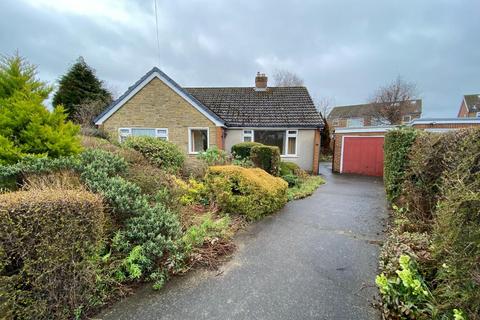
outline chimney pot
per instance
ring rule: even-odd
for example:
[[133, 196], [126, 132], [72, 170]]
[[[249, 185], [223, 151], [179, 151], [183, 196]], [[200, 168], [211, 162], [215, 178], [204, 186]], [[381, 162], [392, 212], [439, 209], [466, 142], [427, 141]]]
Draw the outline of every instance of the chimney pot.
[[258, 91], [265, 91], [267, 90], [267, 86], [268, 78], [264, 73], [257, 72], [257, 74], [255, 78], [255, 90]]

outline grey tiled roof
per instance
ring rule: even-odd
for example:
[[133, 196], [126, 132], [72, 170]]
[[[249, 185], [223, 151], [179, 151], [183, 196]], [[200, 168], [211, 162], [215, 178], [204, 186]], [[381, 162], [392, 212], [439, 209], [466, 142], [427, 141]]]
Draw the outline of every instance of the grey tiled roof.
[[480, 94], [473, 94], [471, 95], [466, 95], [464, 96], [466, 104], [467, 104], [467, 108], [469, 112], [480, 112]]
[[323, 122], [306, 88], [304, 87], [270, 87], [265, 91], [256, 91], [251, 87], [217, 87], [203, 88], [183, 88], [218, 116], [225, 121], [226, 125], [232, 127], [323, 127]]
[[[342, 118], [348, 118], [368, 116], [372, 115], [375, 111], [382, 107], [378, 104], [361, 104], [357, 105], [340, 106], [334, 107], [328, 116], [329, 119]], [[421, 114], [422, 110], [422, 99], [412, 100], [413, 103], [407, 104], [406, 107], [402, 110], [402, 114], [406, 115], [411, 114]]]

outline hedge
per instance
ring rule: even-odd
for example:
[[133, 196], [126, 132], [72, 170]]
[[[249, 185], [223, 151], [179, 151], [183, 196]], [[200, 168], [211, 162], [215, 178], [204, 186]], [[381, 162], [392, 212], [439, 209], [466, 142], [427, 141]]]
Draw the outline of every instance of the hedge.
[[261, 168], [267, 172], [274, 176], [279, 176], [280, 172], [280, 151], [278, 147], [274, 146], [268, 146], [262, 145], [260, 146], [256, 146], [252, 147], [251, 152], [251, 159], [255, 166]]
[[417, 135], [417, 130], [410, 128], [402, 128], [398, 129], [392, 130], [385, 135], [384, 148], [384, 181], [387, 198], [390, 202], [394, 202], [400, 194], [402, 182], [403, 183], [405, 168], [408, 162], [408, 155], [412, 145]]
[[241, 159], [249, 159], [251, 155], [251, 149], [256, 146], [262, 146], [263, 144], [255, 142], [241, 142], [243, 143], [239, 143], [232, 146], [231, 151], [234, 156]]
[[101, 199], [97, 196], [85, 191], [73, 190], [14, 191], [0, 195], [0, 286], [0, 314], [10, 319], [62, 319], [73, 318], [74, 314], [90, 303], [95, 293], [97, 264], [94, 257], [103, 239], [106, 218], [104, 214]]
[[216, 166], [210, 167], [206, 177], [206, 184], [210, 191], [213, 198], [212, 200], [218, 204], [221, 209], [228, 213], [244, 214], [249, 220], [255, 220], [272, 213], [283, 207], [287, 201], [287, 191], [288, 185], [283, 179], [271, 176], [263, 170], [258, 168], [246, 168], [230, 165], [228, 166]]

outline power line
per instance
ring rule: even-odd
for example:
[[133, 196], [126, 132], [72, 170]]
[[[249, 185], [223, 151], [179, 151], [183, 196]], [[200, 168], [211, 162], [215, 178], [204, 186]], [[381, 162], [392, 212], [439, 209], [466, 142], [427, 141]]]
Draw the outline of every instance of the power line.
[[159, 35], [158, 22], [157, 5], [157, 0], [154, 0], [155, 13], [156, 31], [157, 50], [158, 60], [158, 67], [160, 67], [160, 52]]

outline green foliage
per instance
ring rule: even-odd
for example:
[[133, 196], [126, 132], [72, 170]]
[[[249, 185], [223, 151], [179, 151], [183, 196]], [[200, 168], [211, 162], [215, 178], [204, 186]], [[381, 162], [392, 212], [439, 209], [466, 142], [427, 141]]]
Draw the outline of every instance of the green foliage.
[[378, 275], [375, 281], [380, 291], [382, 298], [384, 313], [387, 318], [400, 319], [430, 319], [437, 313], [432, 303], [433, 298], [425, 282], [417, 269], [416, 263], [407, 255], [402, 255], [399, 259], [400, 270], [396, 270], [396, 276], [389, 278], [384, 274]]
[[204, 183], [199, 182], [192, 178], [191, 178], [186, 182], [180, 179], [176, 179], [176, 183], [179, 189], [180, 189], [180, 193], [179, 200], [182, 205], [190, 205], [198, 203], [206, 205], [209, 201], [206, 187]]
[[251, 159], [254, 164], [258, 167], [263, 169], [267, 172], [274, 176], [278, 176], [280, 172], [280, 151], [278, 147], [274, 146], [266, 146], [262, 145], [260, 146], [255, 146], [251, 148]]
[[223, 150], [220, 149], [216, 146], [214, 146], [209, 148], [205, 151], [200, 153], [197, 157], [199, 159], [204, 161], [209, 165], [223, 165], [227, 163], [228, 161], [228, 157], [227, 153]]
[[48, 111], [42, 103], [47, 98], [51, 88], [44, 83], [35, 78], [36, 74], [36, 68], [17, 55], [12, 57], [4, 57], [0, 63], [0, 164], [13, 164], [28, 155], [56, 157], [80, 153], [81, 148], [78, 136], [79, 128], [70, 122], [65, 122], [66, 117], [61, 106], [53, 112]]
[[232, 146], [231, 151], [235, 158], [242, 160], [245, 159], [249, 159], [251, 155], [251, 149], [255, 146], [261, 146], [264, 144], [253, 142], [241, 142], [243, 143], [239, 143]]
[[83, 58], [79, 57], [66, 74], [61, 77], [59, 83], [59, 87], [53, 98], [52, 103], [55, 108], [63, 104], [69, 119], [72, 119], [78, 108], [84, 105], [94, 102], [101, 102], [105, 107], [112, 102], [112, 96], [110, 92], [103, 87], [103, 83], [96, 77], [94, 69], [87, 65]]
[[202, 222], [198, 225], [194, 225], [188, 228], [183, 235], [182, 239], [186, 252], [190, 252], [192, 248], [197, 247], [203, 245], [206, 240], [217, 237], [218, 238], [222, 238], [227, 236], [229, 226], [231, 221], [229, 216], [225, 216], [219, 219], [213, 219], [210, 213], [203, 217]]
[[241, 166], [241, 167], [250, 168], [254, 167], [254, 165], [250, 158], [244, 158], [236, 157], [232, 159], [232, 165]]
[[287, 175], [283, 175], [280, 177], [288, 183], [289, 188], [293, 187], [298, 186], [301, 184], [299, 177], [293, 174], [285, 174]]
[[408, 166], [408, 155], [418, 133], [417, 130], [410, 128], [402, 128], [398, 129], [392, 130], [385, 135], [384, 152], [384, 181], [386, 190], [387, 198], [391, 203], [400, 195], [402, 182], [403, 182], [405, 170]]
[[281, 161], [280, 164], [280, 174], [281, 176], [290, 175], [297, 175], [297, 173], [302, 169], [296, 163], [292, 162], [285, 161]]
[[441, 178], [442, 182], [440, 187], [441, 197], [436, 208], [433, 235], [434, 243], [433, 252], [438, 264], [437, 285], [434, 293], [439, 301], [442, 310], [446, 311], [453, 308], [461, 308], [467, 314], [470, 319], [479, 319], [480, 311], [480, 176], [480, 129], [466, 130], [462, 140], [457, 140], [455, 145], [450, 148], [445, 154], [445, 161], [448, 165]]
[[98, 261], [95, 256], [103, 241], [105, 221], [101, 199], [89, 192], [74, 190], [49, 190], [41, 191], [36, 190], [7, 193], [0, 195], [0, 312], [5, 319], [67, 319], [94, 300], [96, 295]]
[[287, 191], [287, 196], [289, 201], [294, 200], [301, 199], [312, 195], [315, 190], [321, 185], [325, 183], [325, 181], [322, 177], [318, 176], [307, 176], [302, 178], [299, 177], [299, 182], [297, 185], [290, 187]]
[[203, 161], [196, 158], [188, 157], [186, 157], [181, 172], [182, 176], [187, 179], [192, 178], [199, 180], [203, 179], [208, 169], [208, 164]]
[[246, 168], [235, 166], [214, 166], [209, 169], [206, 178], [207, 187], [213, 199], [224, 212], [231, 213], [242, 214], [251, 220], [259, 219], [265, 215], [270, 214], [278, 210], [284, 206], [287, 200], [286, 194], [288, 185], [283, 179], [274, 177], [259, 168]]
[[126, 140], [125, 145], [134, 149], [141, 153], [153, 164], [169, 172], [178, 172], [182, 167], [185, 160], [185, 156], [178, 146], [170, 142], [152, 137], [130, 137]]

